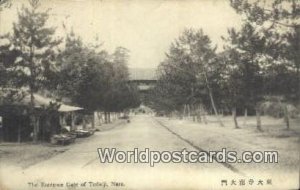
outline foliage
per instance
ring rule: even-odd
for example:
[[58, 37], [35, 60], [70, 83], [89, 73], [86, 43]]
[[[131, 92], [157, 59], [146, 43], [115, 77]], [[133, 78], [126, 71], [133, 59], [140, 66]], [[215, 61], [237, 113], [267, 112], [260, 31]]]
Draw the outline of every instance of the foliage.
[[157, 85], [153, 91], [153, 101], [154, 107], [160, 108], [168, 112], [173, 110], [177, 110], [186, 104], [204, 104], [208, 107], [210, 106], [209, 101], [209, 91], [213, 89], [217, 95], [218, 89], [218, 80], [220, 76], [218, 71], [221, 69], [218, 64], [215, 52], [215, 48], [212, 47], [211, 42], [208, 36], [204, 34], [202, 30], [187, 29], [171, 44], [169, 52], [166, 55], [166, 59], [159, 65], [159, 74], [160, 76]]
[[98, 51], [94, 46], [86, 45], [82, 42], [81, 38], [76, 36], [72, 31], [66, 38], [65, 49], [59, 56], [59, 60], [57, 64], [59, 71], [53, 83], [57, 84], [58, 94], [63, 97], [69, 97], [72, 102], [91, 111], [99, 110], [110, 111], [122, 111], [133, 106], [137, 106], [139, 100], [136, 89], [127, 84], [128, 78], [128, 73], [127, 62], [129, 57], [128, 50], [122, 47], [117, 48], [113, 55], [109, 55], [105, 50]]
[[47, 26], [47, 21], [49, 16], [48, 12], [39, 12], [38, 10], [40, 3], [36, 0], [29, 0], [30, 7], [28, 8], [23, 6], [18, 13], [18, 22], [13, 24], [13, 33], [3, 36], [2, 40], [7, 39], [10, 43], [9, 48], [3, 56], [4, 64], [9, 65], [17, 76], [14, 79], [19, 86], [25, 86], [29, 88], [32, 93], [37, 91], [41, 88], [44, 88], [48, 83], [48, 78], [54, 70], [53, 66], [55, 61], [56, 56], [55, 48], [60, 42], [60, 40], [53, 37], [55, 29]]
[[[58, 96], [82, 107], [89, 111], [101, 110], [106, 111], [121, 111], [140, 105], [138, 91], [136, 87], [128, 83], [129, 77], [127, 64], [129, 57], [129, 52], [126, 48], [118, 47], [112, 55], [103, 50], [99, 44], [85, 44], [80, 37], [76, 36], [73, 32], [68, 33], [63, 44], [63, 49], [59, 49], [59, 45], [63, 40], [55, 37], [55, 32], [56, 28], [50, 27], [47, 22], [49, 18], [49, 11], [39, 11], [40, 4], [40, 0], [28, 0], [29, 6], [27, 7], [23, 6], [18, 12], [18, 20], [13, 25], [12, 33], [1, 36], [0, 57], [0, 84], [1, 88], [8, 87], [25, 89], [29, 91], [31, 99], [30, 108], [31, 119], [33, 124], [38, 123], [35, 122], [34, 103], [34, 93], [48, 91], [53, 96]], [[35, 126], [34, 131], [35, 137], [37, 134], [37, 126]]]
[[[238, 13], [244, 16], [246, 20], [256, 26], [256, 27], [266, 40], [266, 49], [265, 56], [273, 61], [263, 68], [266, 75], [265, 81], [269, 81], [266, 88], [274, 93], [286, 96], [288, 100], [293, 102], [300, 101], [300, 5], [297, 0], [281, 0], [269, 1], [259, 0], [254, 2], [247, 0], [230, 0], [231, 5], [236, 11]], [[276, 80], [278, 80], [281, 85], [278, 85]]]
[[236, 107], [238, 106], [243, 107], [249, 107], [250, 105], [254, 106], [261, 101], [264, 95], [263, 87], [263, 77], [261, 72], [261, 68], [262, 58], [265, 52], [265, 38], [261, 37], [257, 31], [256, 32], [254, 26], [249, 23], [244, 23], [240, 31], [237, 31], [233, 28], [228, 30], [228, 38], [223, 38], [223, 40], [228, 43], [225, 47], [224, 58], [223, 58], [226, 65], [224, 81], [224, 86], [225, 92], [224, 97], [231, 106]]

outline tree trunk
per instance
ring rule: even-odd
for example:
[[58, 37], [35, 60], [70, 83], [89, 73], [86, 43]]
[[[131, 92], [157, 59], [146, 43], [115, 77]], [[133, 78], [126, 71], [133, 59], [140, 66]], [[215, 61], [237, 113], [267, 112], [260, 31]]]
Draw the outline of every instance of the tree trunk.
[[115, 119], [115, 112], [112, 112], [110, 113], [111, 117], [111, 121], [112, 123]]
[[190, 105], [188, 103], [187, 107], [187, 111], [188, 115], [187, 114], [188, 119], [189, 119], [191, 115], [190, 110]]
[[1, 127], [0, 125], [0, 143], [3, 142], [4, 138], [3, 140], [3, 126]]
[[186, 104], [184, 104], [183, 115], [183, 119], [185, 119], [186, 115]]
[[21, 123], [18, 123], [18, 143], [21, 143]]
[[257, 130], [262, 131], [261, 122], [260, 109], [258, 106], [256, 109], [256, 114], [257, 126]]
[[206, 125], [207, 123], [207, 121], [205, 113], [203, 115], [203, 120]]
[[33, 127], [33, 142], [36, 143], [37, 143], [38, 136], [37, 132], [38, 134], [38, 128], [36, 118], [34, 111], [34, 97], [33, 90], [30, 89], [30, 121]]
[[286, 129], [289, 130], [290, 128], [289, 115], [287, 107], [287, 105], [284, 105], [284, 119], [286, 123]]
[[247, 108], [245, 108], [244, 115], [244, 120], [243, 125], [246, 125], [248, 117], [248, 112]]
[[198, 122], [197, 113], [197, 109], [195, 105], [192, 105], [192, 110], [193, 120], [194, 122]]
[[236, 111], [236, 107], [235, 107], [233, 108], [232, 109], [232, 113], [234, 124], [236, 129], [240, 128], [238, 125]]
[[206, 87], [207, 87], [211, 103], [212, 106], [216, 117], [218, 121], [220, 124], [220, 126], [224, 127], [224, 125], [221, 119], [220, 118], [218, 113], [217, 110], [214, 100], [211, 88], [210, 87], [208, 79], [206, 73], [204, 73], [206, 83]]
[[224, 127], [224, 125], [221, 119], [220, 118], [219, 113], [218, 115], [217, 109], [215, 105], [215, 103], [211, 92], [209, 89], [209, 94], [210, 98], [214, 113], [217, 119], [220, 124], [220, 126]]
[[202, 123], [202, 119], [201, 114], [202, 114], [201, 110], [201, 106], [199, 104], [196, 114], [197, 112], [197, 122]]
[[103, 119], [103, 114], [100, 112], [98, 112], [97, 115], [99, 121], [99, 125], [102, 125], [103, 122], [104, 124]]
[[35, 51], [34, 52], [34, 47], [31, 43], [30, 47], [29, 64], [30, 75], [29, 84], [30, 102], [29, 108], [30, 112], [30, 121], [33, 126], [33, 142], [36, 143], [38, 139], [38, 132], [37, 119], [35, 115], [35, 104], [34, 99], [35, 81], [35, 65], [33, 59]]
[[195, 114], [193, 112], [192, 116], [193, 122], [197, 122], [197, 119]]
[[105, 110], [104, 115], [104, 121], [106, 125], [108, 122], [107, 113]]
[[200, 113], [197, 118], [197, 122], [200, 123], [202, 123], [202, 120], [201, 113]]
[[297, 69], [296, 73], [297, 77], [297, 85], [298, 83], [296, 91], [297, 100], [299, 103], [300, 99], [300, 63], [297, 64]]
[[[296, 95], [298, 103], [299, 103], [300, 99], [299, 100], [300, 96], [300, 61], [299, 56], [295, 56], [294, 61], [294, 63], [296, 67], [296, 78], [298, 86], [297, 84], [296, 89]], [[300, 27], [299, 25], [295, 25], [294, 28], [293, 27], [296, 37], [296, 39], [299, 39], [300, 37]], [[296, 47], [295, 45], [294, 48], [295, 52], [298, 52], [295, 54], [299, 54], [300, 48], [299, 50], [300, 46], [299, 48], [299, 43], [296, 43]], [[296, 4], [295, 1], [294, 2], [293, 0], [294, 4]], [[296, 11], [295, 14], [297, 14]]]
[[203, 113], [202, 119], [203, 117], [203, 121], [206, 125], [207, 123], [206, 114], [205, 110], [203, 106], [200, 107], [201, 111], [202, 115]]
[[91, 124], [92, 122], [92, 126], [93, 130], [95, 127], [95, 120], [94, 111], [92, 116], [91, 120], [92, 118]]

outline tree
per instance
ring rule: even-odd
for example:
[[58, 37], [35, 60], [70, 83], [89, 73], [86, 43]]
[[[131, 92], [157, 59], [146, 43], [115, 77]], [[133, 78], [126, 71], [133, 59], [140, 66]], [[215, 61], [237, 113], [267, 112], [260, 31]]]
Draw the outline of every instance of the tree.
[[117, 47], [112, 55], [111, 69], [109, 73], [111, 73], [110, 78], [110, 85], [107, 90], [104, 94], [103, 108], [108, 114], [108, 118], [110, 117], [109, 114], [111, 112], [122, 112], [127, 109], [136, 107], [140, 105], [140, 100], [138, 91], [137, 87], [132, 84], [128, 83], [129, 79], [129, 73], [127, 64], [129, 59], [129, 50], [123, 47]]
[[126, 83], [117, 86], [115, 86], [111, 89], [105, 95], [104, 109], [108, 112], [123, 112], [127, 109], [138, 107], [140, 104], [139, 96], [137, 87], [132, 85], [133, 84], [125, 84]]
[[128, 64], [129, 56], [129, 50], [123, 47], [117, 47], [112, 55], [112, 63], [114, 67], [115, 73], [117, 74], [114, 76], [119, 78], [115, 80], [117, 81], [128, 81], [129, 79], [129, 73], [127, 65]]
[[0, 11], [1, 11], [5, 8], [10, 8], [12, 4], [12, 2], [11, 1], [13, 0], [11, 0], [4, 0], [0, 1]]
[[103, 50], [97, 51], [99, 50], [99, 46], [84, 44], [81, 38], [75, 35], [73, 31], [67, 34], [65, 40], [65, 46], [63, 51], [59, 54], [57, 64], [58, 72], [51, 83], [56, 84], [56, 92], [60, 97], [69, 99], [73, 103], [81, 107], [85, 108], [88, 112], [92, 113], [102, 108], [104, 99], [104, 92], [108, 90], [110, 85], [110, 82], [112, 66], [109, 60], [109, 56], [107, 52]]
[[227, 47], [225, 51], [219, 54], [220, 62], [224, 64], [222, 74], [221, 86], [222, 88], [222, 102], [225, 107], [231, 109], [235, 128], [240, 128], [238, 124], [237, 117], [237, 109], [242, 108], [247, 100], [245, 92], [249, 91], [248, 90], [246, 84], [247, 80], [245, 80], [244, 74], [245, 72], [242, 67], [243, 61], [240, 56], [238, 52], [233, 48]]
[[[215, 52], [216, 48], [212, 48], [211, 42], [208, 36], [204, 34], [202, 30], [187, 29], [171, 45], [169, 52], [166, 56], [166, 60], [160, 64], [161, 75], [158, 84], [163, 86], [162, 93], [169, 89], [167, 98], [174, 97], [166, 102], [173, 100], [175, 101], [174, 105], [186, 105], [203, 104], [210, 102], [208, 106], [212, 108], [221, 126], [224, 126], [219, 116], [216, 106], [216, 101], [214, 96], [218, 91], [219, 66]], [[171, 101], [168, 105], [172, 105]], [[163, 93], [160, 94], [163, 98]]]
[[[255, 107], [257, 118], [257, 129], [261, 131], [260, 110], [260, 103], [262, 100], [264, 94], [263, 89], [263, 83], [260, 64], [261, 64], [265, 49], [265, 38], [260, 36], [258, 32], [255, 30], [254, 26], [249, 23], [244, 23], [240, 31], [236, 31], [235, 29], [229, 29], [228, 32], [229, 38], [222, 38], [229, 44], [225, 47], [231, 54], [231, 67], [235, 68], [236, 71], [231, 72], [229, 77], [235, 81], [229, 81], [229, 85], [231, 89], [237, 87], [238, 87], [239, 95], [235, 95], [233, 98], [234, 102], [234, 106], [238, 105], [237, 103], [242, 96], [247, 103], [243, 105], [255, 105]], [[236, 84], [236, 80], [240, 80], [238, 85]], [[245, 97], [249, 97], [246, 100]]]
[[20, 82], [20, 79], [24, 78], [24, 73], [19, 71], [18, 73], [18, 69], [15, 67], [15, 63], [16, 63], [20, 60], [19, 57], [21, 54], [20, 50], [12, 49], [12, 46], [7, 39], [3, 39], [1, 40], [5, 40], [9, 43], [1, 45], [0, 48], [0, 87], [5, 88], [11, 86], [19, 86]]
[[30, 102], [30, 107], [31, 121], [34, 127], [33, 139], [36, 143], [37, 139], [37, 123], [34, 112], [34, 93], [46, 86], [47, 78], [48, 74], [52, 72], [53, 67], [55, 60], [55, 54], [56, 56], [55, 47], [62, 41], [53, 37], [55, 30], [54, 28], [47, 27], [47, 21], [49, 16], [48, 11], [44, 12], [38, 10], [40, 4], [38, 0], [29, 0], [29, 9], [23, 6], [18, 13], [18, 22], [13, 24], [13, 33], [8, 35], [7, 36], [14, 50], [21, 53], [19, 54], [17, 63], [15, 60], [13, 67], [18, 72], [23, 74], [18, 77], [23, 77], [18, 80], [21, 84], [19, 85], [28, 87], [31, 99]]
[[[285, 96], [285, 102], [299, 102], [300, 100], [300, 43], [300, 4], [295, 0], [280, 0], [270, 1], [270, 2], [261, 0], [253, 2], [248, 0], [243, 1], [239, 0], [230, 0], [231, 5], [236, 11], [238, 13], [244, 16], [246, 20], [254, 25], [266, 39], [265, 48], [265, 57], [269, 64], [264, 66], [265, 81], [271, 81], [266, 83], [266, 89], [269, 90], [279, 96]], [[269, 77], [272, 79], [279, 79], [280, 84], [289, 84], [287, 85], [279, 85], [272, 81]], [[290, 77], [281, 77], [285, 75]], [[286, 106], [282, 109], [286, 110]], [[291, 88], [286, 88], [288, 86]]]
[[119, 46], [111, 56], [104, 50], [99, 47], [101, 46], [89, 45], [83, 43], [80, 37], [77, 37], [72, 30], [71, 32], [67, 34], [64, 52], [59, 55], [57, 66], [59, 71], [54, 79], [57, 79], [57, 92], [62, 97], [68, 97], [73, 103], [86, 109], [91, 113], [101, 110], [105, 112], [106, 121], [109, 122], [110, 112], [118, 112], [136, 105], [139, 104], [137, 98], [137, 90], [128, 84], [129, 75], [128, 72], [127, 63], [129, 56], [129, 51], [125, 48]]

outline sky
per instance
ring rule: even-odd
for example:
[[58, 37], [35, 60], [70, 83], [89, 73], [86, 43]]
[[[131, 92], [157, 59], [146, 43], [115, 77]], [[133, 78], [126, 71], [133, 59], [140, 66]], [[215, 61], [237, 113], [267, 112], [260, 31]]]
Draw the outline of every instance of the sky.
[[[172, 42], [182, 33], [185, 28], [203, 29], [204, 33], [209, 35], [214, 45], [218, 45], [218, 51], [221, 51], [223, 43], [220, 37], [226, 35], [228, 27], [239, 27], [241, 23], [241, 19], [229, 5], [229, 0], [46, 0], [41, 0], [42, 5], [41, 9], [46, 9], [51, 8], [50, 14], [49, 25], [57, 27], [57, 36], [64, 36], [66, 31], [70, 31], [72, 27], [77, 35], [81, 36], [84, 42], [90, 43], [94, 42], [97, 37], [103, 44], [103, 48], [112, 53], [116, 47], [121, 46], [130, 50], [130, 54], [129, 67], [148, 68], [155, 68], [165, 58], [165, 54], [168, 50]], [[3, 10], [0, 14], [0, 34], [11, 32], [12, 23], [17, 21], [17, 9], [20, 9], [23, 3], [27, 4], [27, 0], [13, 0], [13, 4], [11, 8]], [[63, 26], [64, 23], [66, 30]]]

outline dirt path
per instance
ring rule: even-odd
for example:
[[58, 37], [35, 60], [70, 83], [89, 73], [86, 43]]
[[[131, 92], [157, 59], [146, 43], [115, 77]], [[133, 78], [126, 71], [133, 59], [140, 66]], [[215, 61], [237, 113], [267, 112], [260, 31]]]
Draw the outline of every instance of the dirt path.
[[[245, 131], [239, 130], [234, 131], [222, 128], [223, 131], [213, 125], [206, 127], [178, 121], [161, 118], [152, 119], [153, 117], [145, 115], [139, 115], [132, 118], [131, 123], [125, 123], [110, 130], [98, 132], [86, 139], [71, 146], [68, 150], [49, 159], [26, 168], [14, 167], [1, 163], [0, 168], [0, 184], [11, 189], [40, 189], [42, 183], [64, 184], [60, 189], [103, 189], [103, 184], [107, 185], [105, 189], [197, 189], [198, 187], [202, 189], [221, 189], [221, 180], [248, 180], [253, 179], [254, 181], [272, 179], [274, 185], [264, 186], [264, 189], [283, 189], [298, 186], [298, 173], [296, 178], [295, 173], [283, 173], [272, 167], [263, 167], [259, 164], [254, 165], [238, 164], [232, 165], [233, 167], [215, 162], [211, 163], [157, 163], [154, 167], [150, 167], [150, 163], [101, 163], [98, 156], [97, 148], [115, 148], [119, 151], [132, 151], [137, 147], [141, 152], [147, 148], [153, 151], [181, 151], [185, 148], [187, 151], [212, 150], [220, 150], [220, 146], [235, 150], [248, 150], [251, 146], [254, 150], [258, 147], [241, 141], [241, 134]], [[96, 184], [95, 186], [83, 187], [77, 186], [71, 187], [67, 184]], [[37, 185], [37, 188], [28, 187], [29, 182]], [[248, 184], [247, 189], [257, 189], [257, 186], [249, 186]], [[165, 127], [157, 123], [156, 119], [158, 119]], [[120, 187], [115, 187], [116, 184], [124, 184]], [[240, 175], [241, 172], [246, 175]], [[13, 174], [14, 178], [10, 177]]]

